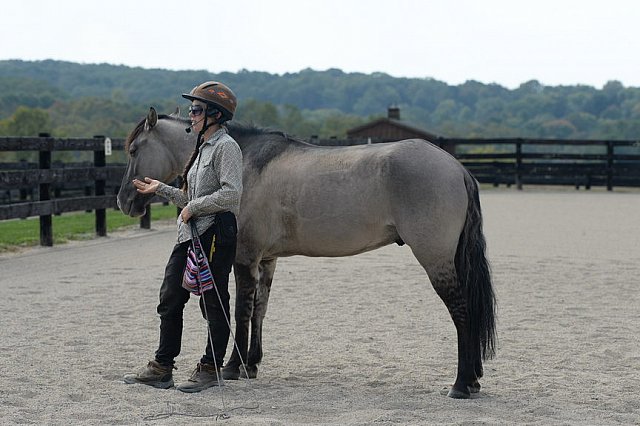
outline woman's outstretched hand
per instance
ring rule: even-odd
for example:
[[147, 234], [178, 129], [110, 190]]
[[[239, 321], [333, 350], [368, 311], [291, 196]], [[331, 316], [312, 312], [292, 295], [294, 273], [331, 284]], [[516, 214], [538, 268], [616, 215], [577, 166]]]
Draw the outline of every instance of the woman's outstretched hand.
[[133, 180], [133, 184], [136, 188], [139, 193], [146, 194], [151, 194], [155, 193], [158, 188], [160, 181], [146, 177], [145, 176], [144, 182], [140, 180], [136, 179]]

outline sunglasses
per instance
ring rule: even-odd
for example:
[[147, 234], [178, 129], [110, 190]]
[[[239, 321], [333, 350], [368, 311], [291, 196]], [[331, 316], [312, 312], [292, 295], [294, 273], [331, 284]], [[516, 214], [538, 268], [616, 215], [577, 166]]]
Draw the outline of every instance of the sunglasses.
[[203, 113], [204, 109], [202, 106], [197, 105], [193, 105], [189, 107], [189, 114], [193, 115], [194, 116], [198, 116]]

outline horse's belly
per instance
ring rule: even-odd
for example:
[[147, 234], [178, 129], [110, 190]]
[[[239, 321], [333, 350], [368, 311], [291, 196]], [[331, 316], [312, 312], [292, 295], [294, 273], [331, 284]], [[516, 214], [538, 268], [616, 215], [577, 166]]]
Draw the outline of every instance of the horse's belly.
[[310, 223], [299, 226], [296, 238], [288, 242], [281, 247], [281, 251], [287, 253], [279, 255], [298, 255], [330, 257], [349, 256], [365, 252], [393, 243], [398, 237], [394, 227], [377, 224], [354, 223], [349, 220], [335, 220], [328, 223]]

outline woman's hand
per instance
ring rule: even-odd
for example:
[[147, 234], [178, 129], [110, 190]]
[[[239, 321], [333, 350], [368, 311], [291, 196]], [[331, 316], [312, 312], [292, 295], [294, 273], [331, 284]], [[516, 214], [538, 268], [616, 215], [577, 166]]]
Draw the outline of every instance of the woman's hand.
[[189, 211], [188, 207], [186, 207], [181, 210], [181, 218], [184, 223], [187, 223], [192, 216], [191, 212]]
[[151, 178], [145, 177], [143, 182], [137, 179], [133, 179], [133, 184], [136, 188], [139, 193], [146, 194], [152, 194], [156, 192], [160, 183], [159, 181]]

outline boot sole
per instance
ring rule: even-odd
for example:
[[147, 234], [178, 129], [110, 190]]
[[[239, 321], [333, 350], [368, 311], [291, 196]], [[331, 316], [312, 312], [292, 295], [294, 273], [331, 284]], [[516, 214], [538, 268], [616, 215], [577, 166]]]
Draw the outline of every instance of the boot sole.
[[[178, 386], [176, 389], [182, 392], [189, 393], [196, 393], [212, 387], [216, 387], [218, 386], [218, 382], [217, 381], [212, 383], [205, 386], [195, 387], [184, 387]], [[221, 387], [225, 386], [224, 381], [220, 380], [220, 387]]]
[[149, 386], [160, 389], [166, 389], [170, 388], [174, 386], [174, 381], [172, 380], [165, 382], [146, 382], [140, 381], [134, 378], [129, 378], [125, 377], [124, 379], [124, 383], [129, 384], [141, 384]]

